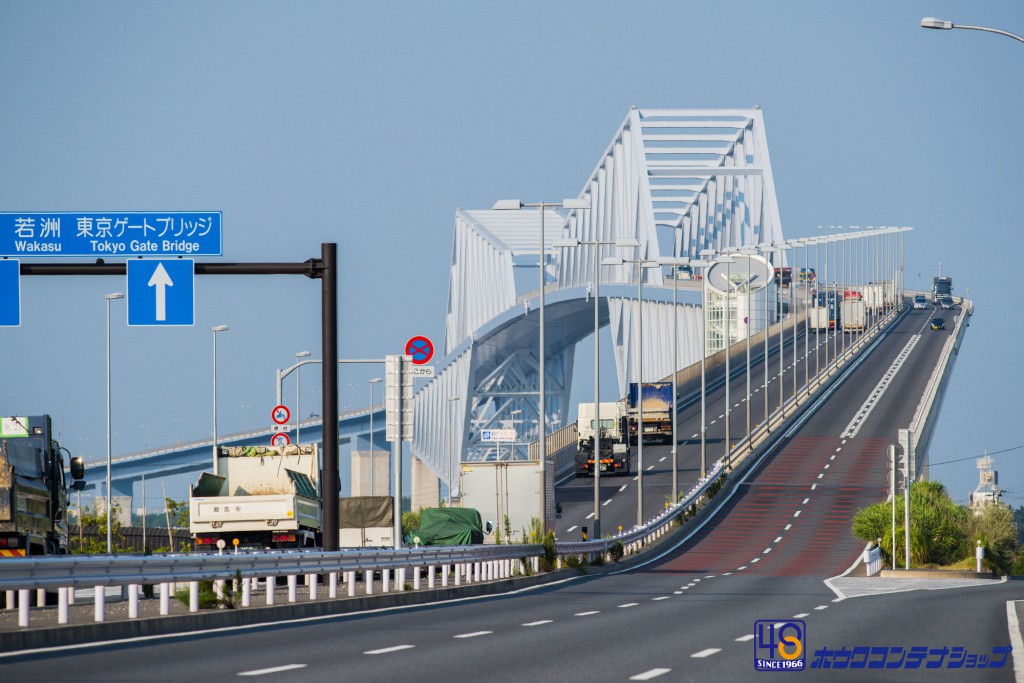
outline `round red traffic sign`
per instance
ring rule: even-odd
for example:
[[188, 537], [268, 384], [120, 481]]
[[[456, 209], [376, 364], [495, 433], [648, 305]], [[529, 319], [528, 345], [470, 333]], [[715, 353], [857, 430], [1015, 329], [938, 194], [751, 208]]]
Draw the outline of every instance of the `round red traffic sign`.
[[270, 442], [272, 446], [285, 446], [290, 444], [290, 439], [288, 435], [284, 432], [280, 432], [273, 435]]
[[286, 405], [277, 405], [272, 411], [272, 418], [275, 424], [287, 424], [290, 420], [290, 411]]
[[415, 336], [408, 341], [405, 348], [405, 354], [412, 357], [412, 364], [421, 365], [430, 361], [434, 352], [434, 348], [432, 342], [427, 338], [423, 336]]

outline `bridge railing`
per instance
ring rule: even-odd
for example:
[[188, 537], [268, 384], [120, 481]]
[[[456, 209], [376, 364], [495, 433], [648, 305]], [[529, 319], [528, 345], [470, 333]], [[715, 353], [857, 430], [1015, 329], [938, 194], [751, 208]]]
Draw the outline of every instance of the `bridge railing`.
[[7, 608], [17, 604], [20, 626], [29, 627], [32, 592], [58, 592], [58, 624], [67, 624], [75, 589], [95, 589], [95, 622], [105, 620], [105, 587], [127, 587], [129, 618], [138, 618], [138, 597], [142, 584], [159, 584], [161, 616], [169, 614], [170, 598], [178, 584], [188, 584], [190, 612], [199, 612], [199, 581], [215, 581], [215, 591], [222, 595], [227, 581], [238, 581], [242, 607], [249, 607], [253, 587], [261, 578], [267, 582], [266, 598], [268, 606], [274, 604], [277, 578], [286, 577], [289, 602], [296, 602], [297, 576], [307, 576], [311, 600], [317, 597], [317, 578], [324, 573], [328, 579], [328, 598], [336, 598], [339, 578], [347, 585], [349, 597], [355, 595], [357, 571], [362, 573], [366, 595], [373, 593], [375, 571], [381, 573], [383, 592], [390, 592], [392, 571], [396, 590], [406, 590], [406, 573], [411, 572], [413, 589], [420, 589], [421, 569], [427, 569], [428, 588], [434, 588], [439, 573], [442, 586], [448, 586], [450, 576], [456, 585], [538, 572], [541, 545], [476, 545], [393, 550], [359, 550], [340, 552], [259, 553], [214, 555], [80, 556], [9, 558], [0, 563], [0, 590], [6, 591]]

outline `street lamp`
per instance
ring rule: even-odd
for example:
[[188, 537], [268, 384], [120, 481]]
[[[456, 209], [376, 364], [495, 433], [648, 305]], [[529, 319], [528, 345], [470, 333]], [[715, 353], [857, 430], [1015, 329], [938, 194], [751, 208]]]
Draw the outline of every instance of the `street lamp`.
[[212, 447], [213, 453], [213, 475], [219, 475], [218, 454], [217, 413], [217, 333], [226, 331], [230, 328], [226, 325], [219, 325], [211, 328], [213, 340], [213, 443]]
[[638, 451], [638, 485], [637, 508], [637, 525], [641, 526], [643, 522], [643, 436], [644, 432], [642, 391], [643, 381], [643, 302], [642, 295], [643, 269], [659, 267], [658, 260], [642, 259], [623, 259], [619, 257], [608, 257], [602, 261], [601, 265], [620, 266], [626, 263], [632, 263], [637, 265], [638, 275], [638, 313], [637, 317], [638, 323], [637, 401], [638, 409], [637, 431]]
[[540, 443], [539, 458], [541, 470], [540, 521], [543, 531], [547, 532], [546, 515], [546, 504], [547, 480], [546, 468], [547, 458], [546, 429], [546, 386], [545, 377], [546, 373], [545, 318], [545, 298], [546, 278], [545, 215], [548, 208], [561, 208], [569, 210], [590, 210], [590, 205], [586, 200], [577, 198], [554, 202], [525, 203], [518, 199], [500, 200], [493, 205], [492, 210], [520, 210], [524, 208], [537, 208], [540, 214], [539, 257], [539, 382], [538, 390], [539, 398], [539, 435]]
[[[769, 319], [769, 288], [767, 282], [764, 288], [764, 350], [763, 359], [764, 381], [764, 416], [766, 433], [770, 433], [769, 380], [769, 334], [770, 328]], [[772, 255], [780, 251], [768, 242], [757, 245], [757, 250], [765, 256], [766, 260], [773, 264]], [[779, 278], [776, 282], [776, 292], [781, 284], [781, 270]], [[781, 355], [781, 344], [779, 351]]]
[[1006, 36], [1024, 43], [1024, 37], [1002, 30], [994, 28], [978, 26], [956, 24], [950, 21], [941, 20], [931, 17], [926, 17], [921, 20], [921, 27], [931, 29], [949, 30], [954, 29], [964, 29], [975, 30], [993, 33]]
[[[731, 410], [731, 374], [732, 310], [732, 300], [731, 295], [733, 287], [731, 275], [731, 264], [735, 263], [735, 259], [728, 253], [724, 253], [715, 260], [715, 264], [726, 264], [726, 297], [724, 311], [725, 321], [722, 340], [725, 353], [725, 449], [723, 457], [725, 467], [728, 472], [731, 466], [731, 434], [730, 430]], [[732, 252], [736, 248], [725, 248]]]
[[[300, 403], [300, 385], [301, 367], [297, 367], [296, 370], [296, 436], [295, 444], [301, 443], [300, 433], [300, 422], [301, 418]], [[302, 351], [296, 353], [295, 355], [297, 363], [303, 358], [311, 357], [311, 351]]]
[[706, 408], [706, 364], [708, 328], [709, 317], [707, 302], [707, 274], [716, 253], [714, 249], [706, 249], [699, 252], [700, 260], [690, 264], [696, 266], [698, 263], [703, 270], [701, 278], [702, 284], [702, 296], [701, 300], [703, 329], [702, 338], [701, 365], [701, 477], [706, 476], [706, 433], [707, 429]]
[[[600, 353], [599, 318], [600, 246], [605, 245], [613, 245], [626, 248], [639, 248], [639, 241], [634, 238], [622, 238], [606, 241], [597, 240], [591, 241], [582, 241], [576, 238], [568, 238], [554, 242], [556, 247], [575, 247], [581, 245], [594, 246], [594, 341], [595, 347], [594, 370], [594, 418], [595, 422], [594, 435], [594, 505], [593, 538], [597, 539], [601, 537], [600, 513], [600, 473], [601, 427], [599, 379]], [[673, 456], [676, 448], [673, 444]]]
[[[779, 365], [780, 369], [779, 378], [779, 385], [780, 407], [781, 415], [785, 418], [784, 379], [784, 325], [782, 312], [783, 296], [781, 291], [784, 281], [784, 272], [782, 264], [784, 261], [785, 251], [791, 248], [787, 242], [774, 242], [774, 247], [779, 253], [780, 273], [777, 287], [778, 297], [779, 343]], [[792, 279], [792, 270], [790, 267], [790, 276], [789, 287], [792, 291], [793, 284]]]
[[370, 390], [369, 435], [370, 449], [370, 495], [377, 495], [375, 489], [375, 457], [374, 444], [373, 415], [374, 385], [382, 382], [384, 378], [373, 378], [368, 381]]
[[106, 510], [107, 553], [112, 555], [112, 448], [111, 425], [111, 342], [110, 301], [124, 298], [124, 294], [120, 292], [105, 294], [106, 304], [106, 313], [107, 333], [106, 344], [107, 378], [107, 407], [106, 436], [107, 447], [106, 460], [106, 491], [107, 495]]
[[673, 297], [673, 332], [672, 343], [673, 347], [672, 362], [672, 391], [673, 395], [672, 410], [672, 495], [671, 500], [674, 505], [678, 500], [678, 461], [677, 457], [678, 435], [677, 415], [678, 409], [677, 401], [678, 397], [678, 305], [677, 296], [679, 273], [679, 267], [690, 265], [690, 259], [683, 257], [658, 258], [659, 265], [672, 265]]

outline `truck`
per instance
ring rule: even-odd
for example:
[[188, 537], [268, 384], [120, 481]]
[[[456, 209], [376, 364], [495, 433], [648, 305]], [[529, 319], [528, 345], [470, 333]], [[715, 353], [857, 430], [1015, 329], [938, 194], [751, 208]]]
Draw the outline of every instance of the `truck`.
[[866, 322], [866, 306], [864, 301], [860, 296], [842, 300], [840, 307], [840, 314], [842, 329], [848, 332], [860, 332], [865, 328]]
[[53, 436], [50, 415], [14, 416], [0, 418], [0, 557], [17, 557], [41, 555], [62, 555], [68, 553], [68, 491], [64, 471], [66, 454], [73, 479], [72, 490], [84, 489], [84, 465], [81, 458], [72, 458]]
[[952, 296], [952, 276], [935, 276], [932, 280], [932, 295], [933, 303], [940, 304], [940, 297]]
[[893, 281], [885, 281], [881, 282], [872, 282], [863, 286], [863, 297], [865, 304], [867, 310], [877, 313], [883, 312], [886, 306], [892, 305], [895, 302]]
[[[628, 403], [628, 429], [630, 444], [636, 444], [639, 431], [645, 440], [654, 438], [663, 443], [670, 442], [672, 435], [672, 417], [671, 412], [673, 401], [671, 382], [661, 382], [643, 383], [642, 387], [634, 382], [630, 384]], [[638, 423], [641, 404], [643, 409], [643, 423], [642, 430], [638, 430]]]
[[316, 484], [319, 470], [319, 453], [316, 444], [292, 444], [285, 446], [234, 446], [218, 448], [218, 474], [203, 472], [189, 492], [190, 530], [197, 550], [209, 550], [217, 547], [217, 542], [222, 539], [226, 545], [252, 549], [268, 549], [317, 547], [321, 546], [322, 501]]
[[815, 298], [815, 304], [810, 310], [810, 328], [818, 332], [835, 329], [837, 318], [836, 296], [834, 292], [819, 292]]
[[529, 533], [532, 523], [538, 517], [544, 490], [544, 468], [535, 461], [463, 462], [460, 468], [461, 507], [478, 511], [484, 522], [484, 530], [490, 522], [497, 533], [485, 536], [483, 543], [538, 542], [542, 539], [529, 539]]
[[339, 532], [340, 548], [394, 548], [394, 499], [390, 496], [355, 496], [339, 498]]
[[[600, 403], [600, 441], [599, 472], [620, 475], [629, 475], [631, 466], [631, 452], [628, 436], [628, 417], [625, 400], [611, 403]], [[597, 431], [597, 417], [594, 403], [581, 403], [578, 407], [578, 420], [577, 425], [578, 439], [576, 459], [576, 477], [590, 476], [594, 474], [595, 459], [594, 454]]]

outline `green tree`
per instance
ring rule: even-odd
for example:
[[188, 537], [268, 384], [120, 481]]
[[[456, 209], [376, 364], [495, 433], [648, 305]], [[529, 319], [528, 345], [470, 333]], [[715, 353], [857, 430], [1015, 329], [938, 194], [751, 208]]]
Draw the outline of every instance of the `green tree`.
[[[912, 565], [949, 565], [965, 559], [970, 552], [971, 516], [967, 508], [954, 502], [939, 482], [921, 481], [912, 483], [910, 493], [910, 549]], [[892, 534], [892, 503], [886, 501], [869, 506], [858, 511], [852, 521], [852, 531], [855, 536], [870, 543], [880, 538], [882, 549], [892, 566], [902, 566], [905, 560], [903, 516], [904, 496], [897, 496], [895, 502], [897, 517], [895, 545]]]
[[169, 497], [165, 499], [166, 509], [169, 511], [170, 521], [172, 528], [184, 528], [186, 529], [190, 527], [190, 513], [188, 501], [176, 501]]
[[[107, 550], [107, 544], [105, 532], [107, 524], [107, 513], [99, 514], [95, 508], [83, 506], [78, 519], [79, 527], [100, 529], [103, 533], [99, 536], [87, 536], [81, 535], [82, 543], [78, 542], [78, 533], [82, 529], [76, 529], [70, 534], [76, 538], [69, 544], [72, 554], [105, 554]], [[122, 526], [119, 520], [119, 506], [115, 504], [113, 509], [115, 513], [111, 520], [111, 530], [112, 544], [116, 552], [123, 543]]]
[[1000, 503], [990, 503], [984, 505], [972, 518], [972, 540], [981, 542], [985, 549], [984, 563], [1000, 574], [1012, 573], [1015, 554], [1018, 546], [1017, 539], [1017, 529], [1014, 512], [1007, 506]]

